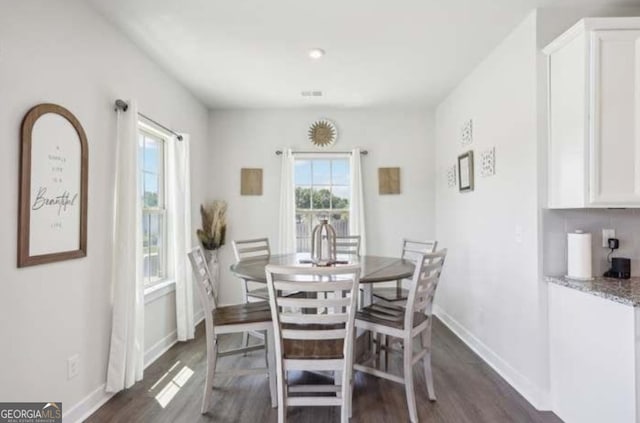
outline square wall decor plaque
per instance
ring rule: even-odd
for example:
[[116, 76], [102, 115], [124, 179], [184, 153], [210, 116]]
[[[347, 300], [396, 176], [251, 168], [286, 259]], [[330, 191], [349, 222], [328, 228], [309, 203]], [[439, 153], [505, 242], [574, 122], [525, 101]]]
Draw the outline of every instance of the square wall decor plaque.
[[386, 168], [378, 168], [379, 190], [379, 194], [383, 195], [392, 194], [400, 194], [400, 167], [390, 167]]
[[263, 169], [259, 168], [241, 168], [241, 195], [246, 196], [261, 196], [263, 193]]

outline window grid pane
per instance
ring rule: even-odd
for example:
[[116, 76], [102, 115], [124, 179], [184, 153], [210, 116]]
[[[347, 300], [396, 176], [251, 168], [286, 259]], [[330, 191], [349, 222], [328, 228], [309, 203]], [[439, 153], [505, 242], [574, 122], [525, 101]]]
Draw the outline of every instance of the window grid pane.
[[140, 148], [140, 157], [139, 161], [141, 182], [142, 220], [143, 244], [143, 269], [144, 285], [150, 285], [162, 281], [167, 277], [166, 266], [166, 213], [164, 201], [165, 178], [165, 168], [164, 153], [165, 141], [160, 137], [141, 130], [139, 138]]
[[328, 219], [335, 229], [338, 236], [344, 236], [349, 235], [349, 204], [351, 195], [349, 182], [350, 178], [349, 169], [349, 159], [307, 159], [303, 160], [296, 160], [295, 184], [296, 190], [296, 228], [297, 252], [311, 252], [311, 233], [314, 227], [324, 218]]

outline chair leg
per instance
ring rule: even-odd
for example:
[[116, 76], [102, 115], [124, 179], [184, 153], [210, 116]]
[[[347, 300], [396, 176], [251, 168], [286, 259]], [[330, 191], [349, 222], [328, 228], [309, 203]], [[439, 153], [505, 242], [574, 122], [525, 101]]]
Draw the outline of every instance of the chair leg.
[[348, 401], [348, 412], [349, 418], [353, 418], [353, 403], [354, 387], [355, 383], [354, 381], [353, 368], [350, 373], [351, 373], [351, 377], [349, 382]]
[[375, 343], [374, 345], [375, 349], [374, 351], [376, 363], [376, 366], [379, 370], [380, 366], [381, 358], [382, 350], [383, 352], [382, 347], [384, 340], [385, 335], [384, 335], [380, 333], [372, 332], [372, 337], [375, 336]]
[[[249, 303], [248, 290], [248, 284], [247, 280], [243, 279], [242, 278], [243, 290], [243, 300], [244, 304]], [[243, 332], [242, 339], [242, 347], [244, 348], [248, 347], [249, 339], [249, 333], [247, 332]], [[246, 356], [248, 352], [246, 352], [242, 355]]]
[[287, 415], [287, 403], [286, 396], [287, 398], [286, 387], [286, 374], [280, 366], [278, 366], [277, 382], [278, 396], [278, 423], [286, 423]]
[[368, 283], [367, 284], [363, 284], [361, 285], [363, 292], [363, 300], [360, 308], [365, 307], [371, 305], [373, 301], [373, 289], [372, 284]]
[[422, 348], [427, 350], [427, 354], [422, 359], [428, 395], [431, 401], [436, 401], [436, 398], [434, 388], [432, 371], [431, 360], [431, 324], [427, 329], [422, 332], [421, 337]]
[[385, 348], [384, 359], [384, 371], [388, 371], [389, 361], [389, 355], [390, 349], [389, 340], [390, 336], [386, 335], [385, 334], [383, 340]]
[[348, 377], [348, 382], [349, 382], [347, 398], [348, 402], [348, 412], [349, 418], [353, 418], [353, 397], [355, 381], [354, 371], [353, 369], [355, 352], [354, 351], [356, 343], [357, 337], [357, 332], [354, 327], [351, 354], [347, 361]]
[[215, 373], [217, 355], [218, 343], [217, 338], [214, 338], [213, 342], [207, 345], [207, 366], [205, 383], [204, 387], [203, 400], [201, 409], [201, 413], [205, 414], [209, 409], [213, 392], [213, 381]]
[[[334, 385], [343, 387], [342, 381], [344, 372], [340, 371], [334, 371]], [[339, 397], [341, 397], [342, 393], [341, 391], [337, 393], [338, 398]]]
[[274, 337], [273, 330], [269, 330], [265, 332], [265, 355], [268, 371], [269, 386], [270, 390], [271, 402], [272, 408], [276, 408], [278, 405], [277, 382], [275, 356], [275, 348], [274, 344], [275, 340]]
[[412, 344], [413, 340], [410, 335], [404, 339], [404, 358], [403, 362], [405, 387], [410, 419], [411, 423], [417, 423], [418, 421], [414, 386], [412, 365], [413, 351]]
[[[249, 334], [248, 332], [247, 332], [243, 332], [242, 337], [242, 347], [246, 348], [247, 346], [248, 348]], [[244, 355], [246, 356], [247, 354], [245, 351]]]
[[[341, 394], [342, 398], [341, 411], [341, 423], [348, 423], [350, 416], [350, 397], [351, 389], [349, 379], [349, 373], [349, 371], [341, 372]], [[336, 376], [337, 378], [338, 373], [337, 371]]]

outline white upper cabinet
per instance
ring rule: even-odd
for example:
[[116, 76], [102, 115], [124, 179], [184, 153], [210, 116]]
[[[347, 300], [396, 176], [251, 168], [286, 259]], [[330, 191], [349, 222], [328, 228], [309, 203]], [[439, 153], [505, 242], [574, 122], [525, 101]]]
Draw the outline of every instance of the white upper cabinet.
[[543, 50], [548, 57], [548, 107], [549, 111], [548, 190], [550, 208], [640, 207], [640, 18], [597, 18], [582, 20]]

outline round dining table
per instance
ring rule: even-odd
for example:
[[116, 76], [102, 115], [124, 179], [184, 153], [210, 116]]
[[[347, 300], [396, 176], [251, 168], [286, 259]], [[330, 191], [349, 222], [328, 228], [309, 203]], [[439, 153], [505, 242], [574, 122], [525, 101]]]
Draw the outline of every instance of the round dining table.
[[[349, 264], [359, 263], [361, 267], [360, 283], [365, 293], [365, 300], [368, 305], [371, 301], [372, 284], [399, 280], [412, 277], [415, 267], [412, 261], [400, 258], [364, 255], [359, 257], [338, 257], [338, 260], [342, 259]], [[267, 259], [246, 260], [231, 265], [231, 271], [238, 277], [249, 281], [266, 283], [265, 267], [270, 264], [279, 265], [309, 267], [313, 265], [309, 261], [309, 253], [298, 253], [294, 254], [272, 255]]]

